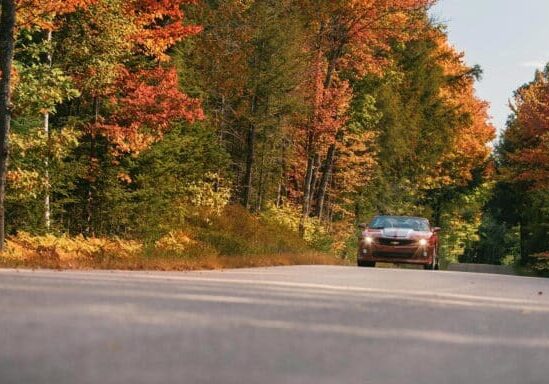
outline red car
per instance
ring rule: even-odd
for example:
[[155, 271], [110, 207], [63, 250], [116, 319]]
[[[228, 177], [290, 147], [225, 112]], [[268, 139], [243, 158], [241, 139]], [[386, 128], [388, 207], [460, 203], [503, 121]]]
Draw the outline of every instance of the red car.
[[359, 241], [357, 260], [360, 267], [375, 267], [376, 262], [423, 265], [425, 269], [438, 270], [438, 245], [439, 241], [438, 236], [440, 228], [432, 227], [427, 219], [418, 217], [398, 216], [376, 216], [368, 225], [364, 224], [360, 225], [362, 232]]

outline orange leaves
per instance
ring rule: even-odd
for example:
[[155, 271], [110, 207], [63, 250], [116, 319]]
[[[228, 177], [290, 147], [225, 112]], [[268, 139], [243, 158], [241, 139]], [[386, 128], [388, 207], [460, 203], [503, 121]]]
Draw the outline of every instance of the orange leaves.
[[[197, 0], [130, 0], [122, 3], [128, 21], [136, 30], [131, 39], [144, 53], [164, 61], [169, 60], [165, 51], [186, 37], [201, 32], [201, 27], [184, 25], [184, 14], [181, 8], [182, 4], [195, 3]], [[19, 28], [36, 28], [51, 30], [56, 28], [55, 17], [92, 6], [103, 7], [113, 6], [108, 0], [17, 0], [18, 24]], [[120, 26], [125, 29], [129, 26]]]
[[167, 131], [175, 120], [183, 120], [189, 122], [203, 119], [204, 115], [198, 100], [189, 97], [178, 89], [178, 77], [175, 68], [158, 67], [150, 70], [141, 70], [135, 73], [124, 70], [119, 80], [118, 85], [120, 92], [119, 96], [111, 99], [114, 107], [114, 111], [109, 118], [93, 127], [95, 131], [107, 136], [120, 152], [138, 152], [146, 148], [155, 141], [161, 138], [163, 133]]
[[49, 30], [54, 29], [54, 16], [74, 12], [80, 8], [84, 8], [98, 1], [99, 0], [17, 0], [18, 26], [24, 28], [28, 28], [37, 27]]
[[334, 82], [331, 88], [323, 90], [322, 102], [317, 110], [314, 122], [314, 127], [318, 146], [326, 146], [335, 143], [337, 133], [344, 127], [348, 120], [348, 111], [352, 95], [352, 91], [347, 81], [341, 81], [339, 80]]
[[310, 77], [304, 88], [308, 89], [310, 101], [312, 108], [312, 117], [306, 128], [314, 137], [314, 142], [324, 142], [331, 140], [339, 129], [343, 127], [347, 120], [347, 112], [352, 96], [352, 91], [348, 82], [344, 80], [339, 80], [336, 75], [333, 75], [334, 79], [331, 83], [330, 87], [325, 87], [326, 66], [322, 59], [318, 59], [310, 73]]
[[489, 121], [490, 117], [488, 113], [489, 104], [475, 96], [474, 78], [470, 73], [471, 69], [464, 63], [463, 54], [455, 51], [449, 44], [445, 35], [436, 31], [432, 31], [434, 40], [437, 44], [436, 60], [443, 69], [446, 76], [453, 80], [441, 90], [441, 95], [447, 103], [455, 109], [458, 114], [462, 116], [458, 124], [455, 128], [455, 137], [451, 149], [446, 154], [438, 166], [438, 176], [435, 176], [441, 184], [462, 184], [472, 179], [472, 172], [486, 161], [492, 150], [490, 143], [495, 137], [495, 128]]
[[531, 183], [535, 188], [549, 188], [549, 73], [538, 73], [534, 82], [520, 89], [515, 96], [516, 125], [505, 133], [507, 139], [515, 148], [514, 152], [509, 154], [509, 158], [514, 179]]
[[120, 101], [123, 106], [124, 116], [132, 120], [139, 120], [143, 125], [156, 126], [160, 130], [165, 130], [171, 120], [182, 119], [192, 122], [203, 118], [203, 113], [197, 100], [190, 98], [180, 91], [178, 87], [178, 78], [176, 70], [172, 68], [157, 67], [151, 70], [141, 70], [134, 74], [125, 71], [121, 84], [126, 94]]
[[515, 99], [518, 121], [521, 127], [521, 135], [524, 140], [536, 140], [545, 134], [549, 132], [549, 75], [538, 73], [534, 82], [526, 87], [519, 90]]
[[201, 31], [202, 27], [184, 25], [184, 15], [181, 9], [182, 4], [191, 3], [196, 3], [196, 0], [142, 0], [133, 2], [133, 11], [135, 14], [135, 21], [139, 30], [134, 37], [135, 41], [142, 46], [145, 52], [164, 62], [169, 59], [165, 51], [187, 36], [193, 35]]
[[[424, 13], [425, 8], [432, 4], [433, 0], [349, 0], [341, 2], [330, 2], [310, 13], [319, 27], [316, 36], [311, 39], [312, 66], [316, 72], [313, 87], [314, 98], [313, 108], [316, 115], [315, 122], [326, 121], [326, 125], [345, 125], [344, 116], [351, 97], [351, 92], [347, 83], [343, 81], [338, 81], [338, 72], [352, 70], [358, 78], [362, 77], [367, 73], [379, 73], [386, 69], [387, 55], [382, 54], [391, 51], [390, 42], [395, 41], [407, 41], [425, 26]], [[318, 6], [318, 4], [305, 2], [310, 6]], [[323, 131], [323, 126], [317, 128]]]
[[423, 11], [435, 1], [431, 0], [351, 0], [338, 4], [334, 1], [325, 14], [325, 19], [319, 22], [325, 25], [323, 29], [324, 41], [327, 50], [340, 56], [340, 67], [353, 70], [361, 77], [368, 73], [381, 73], [388, 60], [382, 53], [390, 51], [390, 41], [407, 41], [414, 37], [425, 26], [425, 21], [421, 16]]

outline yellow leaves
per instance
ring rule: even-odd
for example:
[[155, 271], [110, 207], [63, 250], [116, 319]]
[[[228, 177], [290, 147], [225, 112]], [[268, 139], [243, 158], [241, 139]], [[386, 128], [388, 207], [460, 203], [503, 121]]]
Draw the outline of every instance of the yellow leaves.
[[182, 254], [189, 250], [190, 247], [194, 246], [199, 243], [190, 237], [186, 232], [182, 231], [170, 231], [169, 233], [160, 239], [155, 243], [155, 249], [164, 252], [169, 252], [178, 254]]
[[10, 163], [7, 178], [9, 190], [8, 199], [23, 201], [37, 198], [41, 194], [49, 187], [45, 178], [46, 166], [45, 159], [48, 159], [50, 166], [64, 159], [78, 144], [79, 133], [71, 128], [63, 129], [65, 130], [51, 132], [49, 139], [41, 126], [34, 128], [30, 128], [26, 133], [20, 133], [10, 132], [10, 142], [11, 146]]
[[[286, 204], [279, 207], [269, 204], [263, 216], [266, 220], [275, 222], [293, 231], [293, 232], [298, 233], [301, 220], [301, 211], [299, 207], [290, 204]], [[312, 244], [318, 243], [320, 239], [324, 238], [328, 236], [328, 231], [321, 221], [315, 218], [307, 218], [304, 223], [304, 233], [303, 238], [307, 243]]]
[[482, 221], [483, 212], [481, 208], [486, 202], [492, 192], [495, 183], [490, 182], [481, 185], [477, 188], [467, 195], [462, 195], [454, 199], [451, 205], [442, 216], [442, 226], [445, 230], [441, 234], [441, 253], [444, 254], [446, 259], [451, 262], [457, 262], [459, 256], [463, 255], [467, 245], [480, 239], [479, 231]]
[[23, 134], [19, 134], [14, 132], [10, 132], [10, 143], [12, 151], [18, 158], [33, 156], [41, 157], [43, 160], [47, 156], [52, 160], [60, 160], [66, 156], [78, 145], [81, 133], [72, 128], [66, 128], [60, 131], [52, 131], [48, 138], [42, 127], [36, 127]]
[[18, 169], [8, 171], [6, 178], [10, 188], [9, 199], [18, 199], [23, 200], [36, 198], [45, 186], [43, 179], [37, 171]]
[[117, 176], [118, 180], [122, 182], [127, 184], [131, 184], [132, 183], [132, 179], [128, 174], [124, 172], [119, 172]]
[[143, 251], [143, 245], [139, 242], [114, 238], [110, 239], [104, 238], [86, 238], [81, 235], [75, 237], [71, 237], [65, 234], [58, 236], [50, 234], [39, 236], [35, 236], [25, 232], [19, 232], [18, 234], [7, 239], [7, 248], [3, 256], [10, 259], [19, 260], [37, 259], [44, 258], [59, 262], [73, 262], [96, 260], [103, 260], [107, 258], [114, 259], [130, 259], [136, 257]]
[[183, 203], [198, 208], [206, 209], [208, 211], [212, 214], [219, 215], [229, 202], [232, 192], [230, 187], [224, 186], [220, 176], [214, 173], [206, 173], [203, 180], [188, 184], [184, 189], [184, 194], [186, 195], [183, 199]]

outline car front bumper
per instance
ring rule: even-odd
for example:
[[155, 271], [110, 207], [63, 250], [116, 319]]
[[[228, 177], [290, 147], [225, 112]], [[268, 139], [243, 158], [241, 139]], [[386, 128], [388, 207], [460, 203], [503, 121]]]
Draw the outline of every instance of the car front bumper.
[[359, 261], [396, 263], [409, 264], [416, 264], [425, 265], [433, 263], [433, 259], [434, 251], [433, 247], [427, 246], [420, 246], [416, 244], [405, 246], [392, 246], [377, 244], [367, 244], [361, 241], [359, 248], [357, 257]]

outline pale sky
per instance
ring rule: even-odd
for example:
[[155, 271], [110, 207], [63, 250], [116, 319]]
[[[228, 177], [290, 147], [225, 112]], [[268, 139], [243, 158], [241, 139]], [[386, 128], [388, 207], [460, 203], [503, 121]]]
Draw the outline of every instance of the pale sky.
[[477, 85], [477, 95], [490, 102], [493, 121], [500, 132], [503, 128], [510, 112], [507, 104], [514, 90], [523, 84], [532, 80], [536, 69], [542, 69], [549, 60], [549, 0], [440, 0], [431, 13], [436, 19], [448, 25], [450, 42], [460, 51], [464, 51], [468, 65], [479, 64], [484, 71], [483, 78]]

